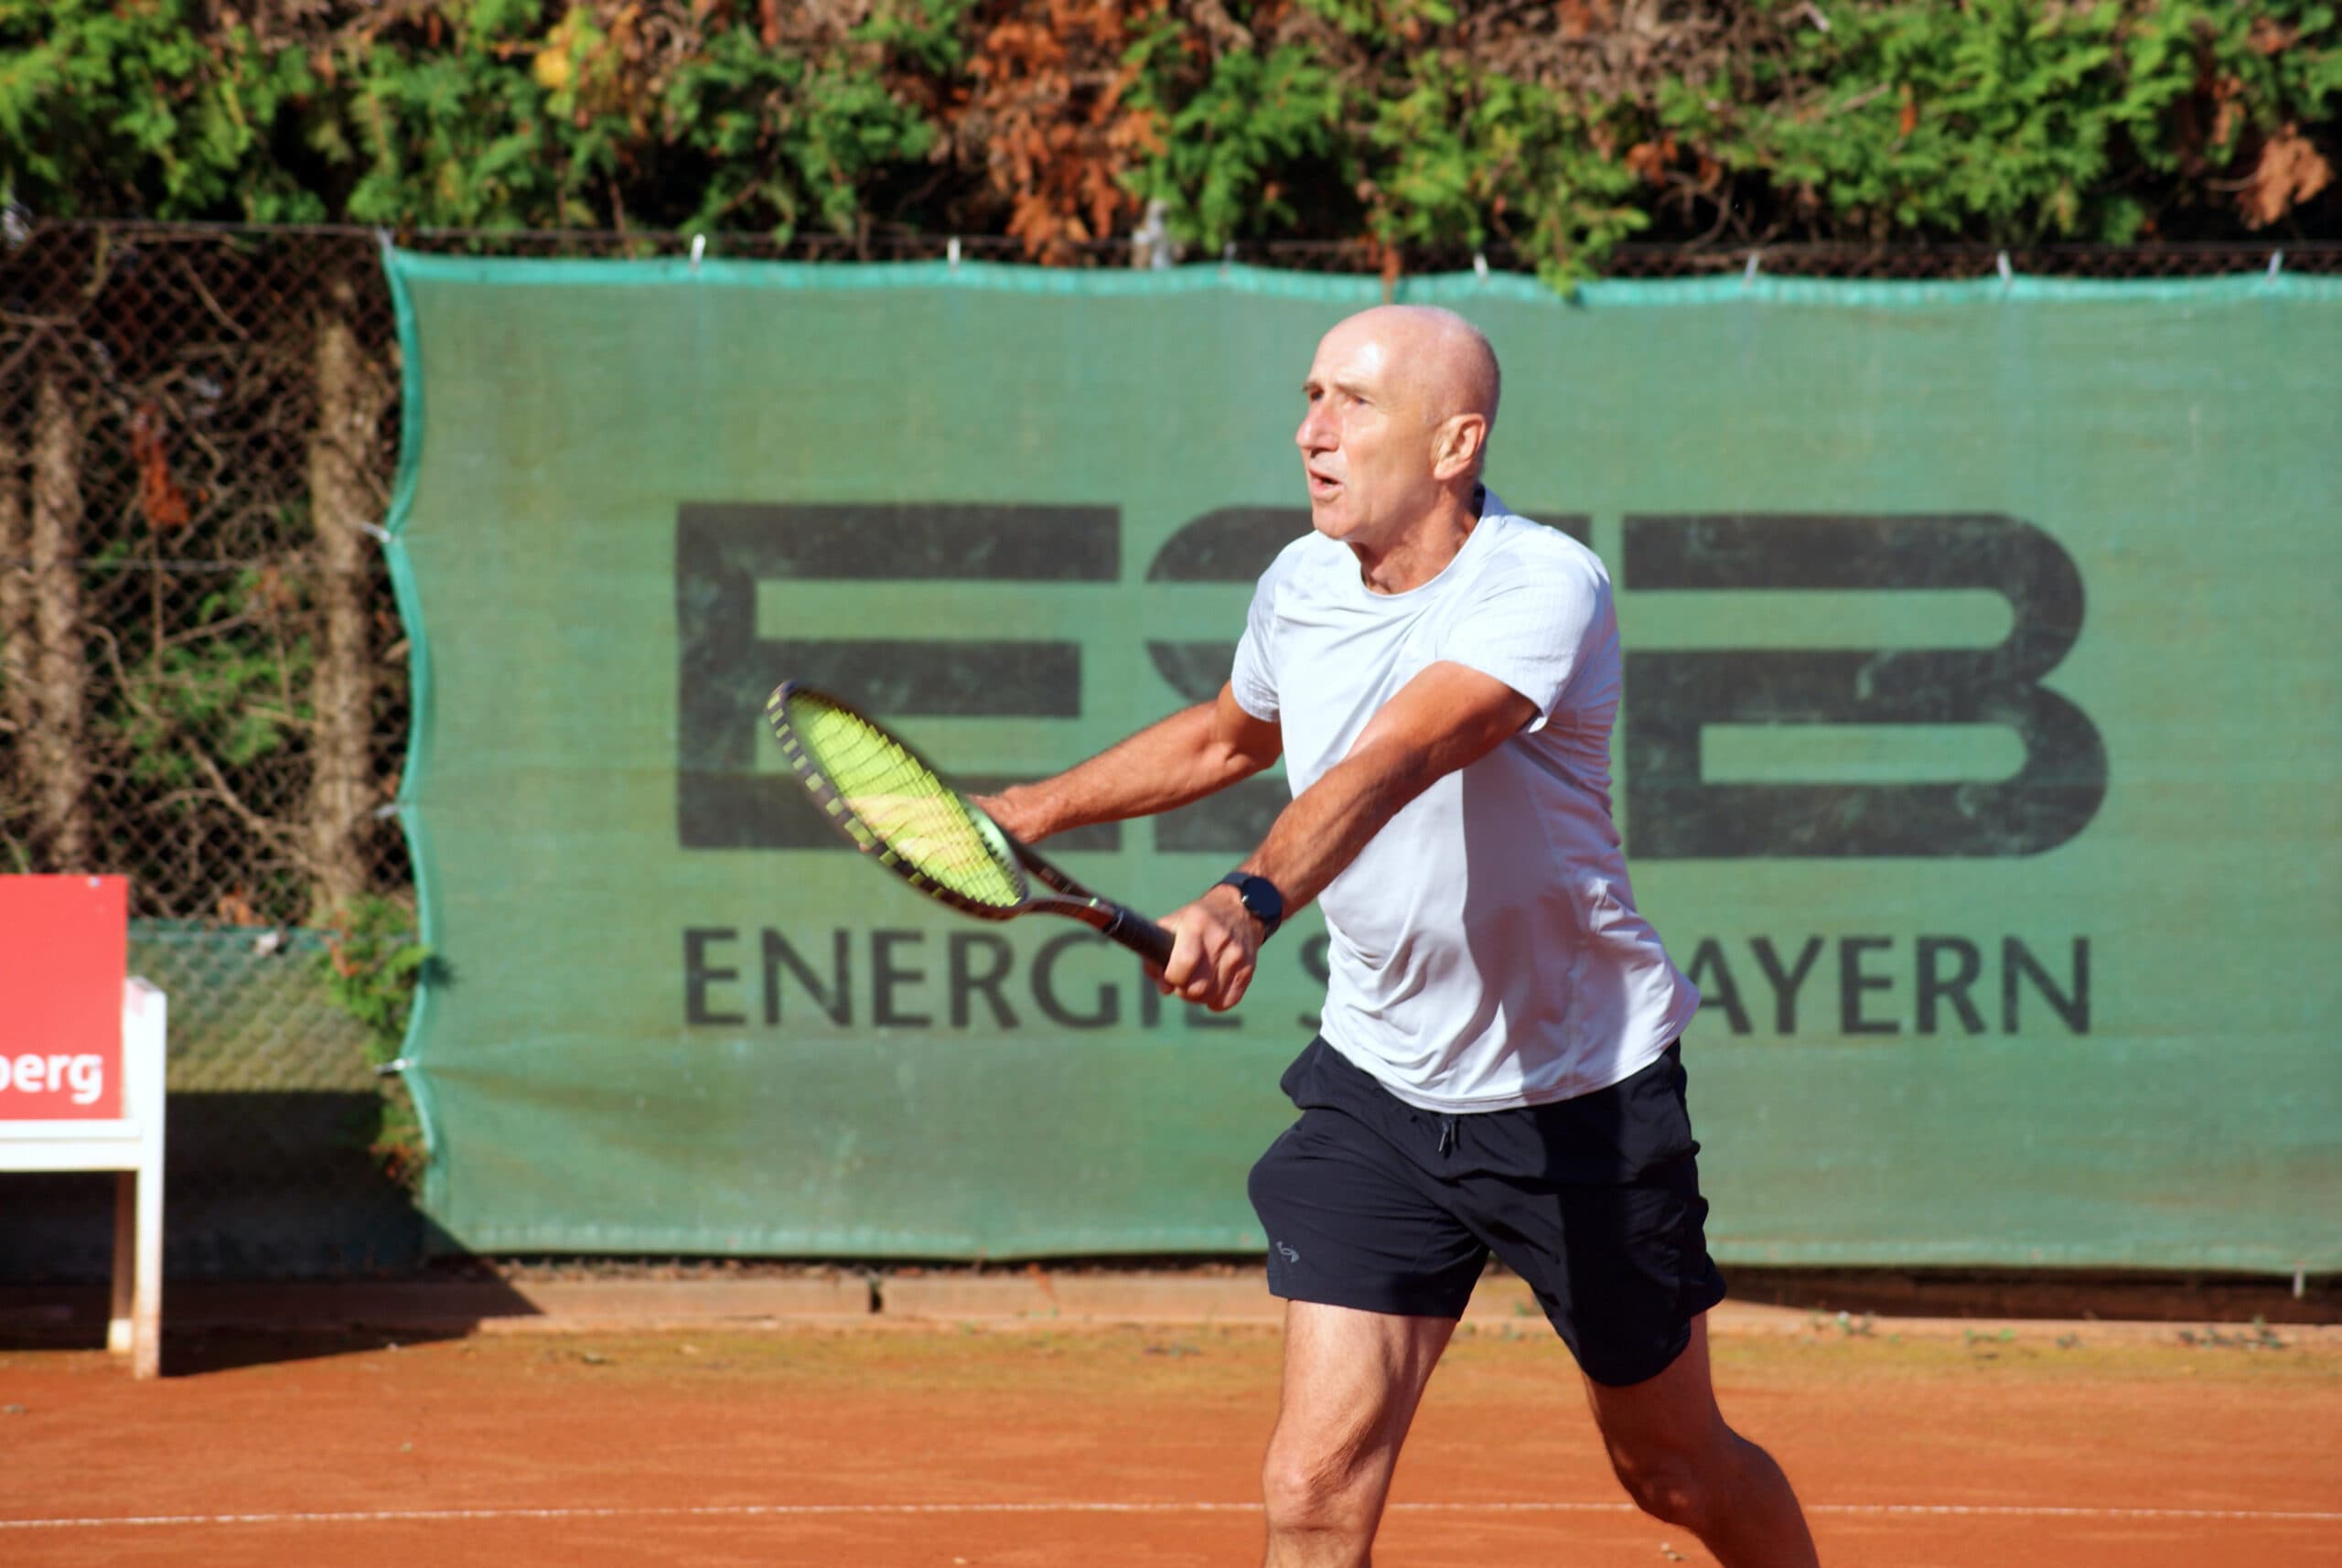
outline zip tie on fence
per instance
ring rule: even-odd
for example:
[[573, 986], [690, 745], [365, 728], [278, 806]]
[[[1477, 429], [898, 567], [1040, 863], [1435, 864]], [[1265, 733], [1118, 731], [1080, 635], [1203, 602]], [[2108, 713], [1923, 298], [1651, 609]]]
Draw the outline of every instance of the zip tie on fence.
[[955, 235], [949, 239], [947, 248], [947, 260], [950, 270], [956, 273], [959, 269], [961, 263], [962, 247], [960, 238]]
[[690, 250], [689, 266], [693, 274], [698, 273], [706, 245], [706, 236], [703, 233], [695, 233], [693, 238]]
[[1488, 260], [1483, 252], [1476, 252], [1474, 257], [1474, 269], [1476, 277], [1485, 284], [1489, 274]]
[[400, 1057], [378, 1066], [373, 1069], [375, 1077], [385, 1078], [399, 1076], [414, 1065], [410, 1059], [403, 1057]]
[[1220, 272], [1222, 276], [1226, 276], [1234, 261], [1236, 249], [1233, 240], [1224, 242], [1220, 262]]
[[384, 542], [390, 542], [392, 536], [384, 527], [369, 521], [360, 520], [356, 524], [361, 531]]
[[1743, 278], [1743, 287], [1747, 286], [1755, 282], [1759, 273], [1760, 252], [1753, 249], [1746, 258]]
[[386, 263], [395, 250], [395, 242], [391, 231], [386, 227], [378, 226], [374, 231], [378, 246]]
[[385, 820], [397, 815], [402, 807], [396, 802], [390, 802], [373, 809], [371, 814], [375, 821]]
[[1996, 264], [1999, 274], [2004, 288], [2013, 285], [2014, 276], [2012, 264], [2007, 252], [2004, 250], [1997, 252]]
[[2266, 277], [2272, 282], [2278, 277], [2282, 269], [2284, 252], [2281, 250], [2276, 250], [2272, 252], [2268, 264]]

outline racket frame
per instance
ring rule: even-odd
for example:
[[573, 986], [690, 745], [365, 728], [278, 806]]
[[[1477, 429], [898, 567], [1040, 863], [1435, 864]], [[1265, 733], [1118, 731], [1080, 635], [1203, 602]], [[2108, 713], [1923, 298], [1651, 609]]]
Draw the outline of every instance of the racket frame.
[[[826, 820], [855, 848], [931, 899], [974, 918], [999, 923], [1028, 913], [1048, 913], [1078, 919], [1160, 968], [1170, 957], [1174, 938], [1158, 923], [1090, 890], [1011, 834], [962, 792], [926, 757], [854, 705], [808, 683], [791, 681], [776, 687], [765, 704], [768, 722], [790, 768]], [[827, 774], [787, 714], [790, 698], [810, 697], [851, 715], [899, 747], [946, 789], [1019, 886], [1020, 899], [1004, 907], [970, 898], [921, 872], [856, 813]], [[1035, 879], [1051, 891], [1037, 895], [1030, 886]]]

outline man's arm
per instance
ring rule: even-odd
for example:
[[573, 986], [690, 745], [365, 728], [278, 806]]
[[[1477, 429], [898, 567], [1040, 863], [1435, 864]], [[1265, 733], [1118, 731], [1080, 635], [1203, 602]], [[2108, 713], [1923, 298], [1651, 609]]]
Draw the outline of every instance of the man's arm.
[[[1375, 714], [1342, 761], [1319, 778], [1282, 812], [1260, 848], [1240, 868], [1268, 879], [1283, 894], [1287, 916], [1312, 902], [1398, 812], [1439, 778], [1477, 760], [1520, 729], [1536, 714], [1531, 700], [1492, 677], [1458, 664], [1441, 662], [1418, 673]], [[1217, 886], [1162, 922], [1176, 935], [1176, 948], [1165, 969], [1164, 989], [1219, 1011], [1237, 1004], [1252, 979], [1262, 932], [1231, 887]]]
[[1246, 713], [1225, 684], [1216, 700], [1178, 712], [1052, 779], [1008, 789], [997, 797], [975, 797], [976, 803], [1015, 837], [1031, 843], [1075, 827], [1157, 813], [1182, 806], [1246, 779], [1273, 764], [1282, 753], [1281, 727]]

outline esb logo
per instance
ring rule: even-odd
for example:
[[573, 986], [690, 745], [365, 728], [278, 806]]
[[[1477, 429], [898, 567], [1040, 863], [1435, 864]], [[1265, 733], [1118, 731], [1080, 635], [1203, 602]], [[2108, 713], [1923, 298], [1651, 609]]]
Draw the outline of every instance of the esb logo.
[[[1631, 855], [1642, 860], [1793, 857], [2004, 857], [2040, 854], [2079, 835], [2100, 810], [2109, 783], [2106, 746], [2087, 713], [2040, 682], [2075, 644], [2083, 624], [2083, 587], [2074, 561], [2050, 534], [2021, 520], [1993, 514], [1856, 515], [1628, 515], [1618, 580], [1631, 590], [1988, 590], [2008, 603], [2012, 630], [1990, 649], [1627, 650], [1622, 768]], [[755, 768], [761, 702], [778, 673], [843, 690], [885, 716], [1079, 716], [1083, 649], [1080, 641], [961, 634], [976, 628], [919, 627], [926, 635], [813, 640], [758, 637], [755, 604], [759, 581], [976, 581], [1070, 585], [1121, 581], [1120, 512], [1102, 506], [692, 504], [678, 510], [674, 578], [679, 639], [678, 840], [682, 848], [830, 849], [839, 842], [794, 787]], [[2005, 779], [1895, 783], [1758, 783], [1714, 780], [1703, 774], [1702, 733], [1714, 725], [1998, 725], [2017, 737], [2024, 760]], [[1302, 509], [1219, 509], [1184, 525], [1146, 567], [1149, 583], [1251, 583], [1309, 521]], [[1155, 821], [1156, 850], [1241, 854], [1258, 843], [1287, 798], [1283, 780], [1263, 777]], [[1226, 677], [1235, 644], [1148, 639], [1147, 652], [1176, 700], [1206, 701]], [[1066, 850], [1117, 848], [1119, 825], [1065, 835]], [[1585, 541], [1586, 518], [1539, 518]], [[979, 791], [1007, 781], [970, 775], [962, 781]]]

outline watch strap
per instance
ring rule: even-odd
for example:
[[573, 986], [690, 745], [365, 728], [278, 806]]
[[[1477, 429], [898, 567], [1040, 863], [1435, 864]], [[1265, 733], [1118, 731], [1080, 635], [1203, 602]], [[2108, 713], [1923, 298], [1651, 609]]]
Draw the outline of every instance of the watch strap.
[[1238, 871], [1224, 875], [1216, 886], [1226, 886], [1235, 888], [1245, 909], [1262, 924], [1262, 940], [1273, 935], [1282, 924], [1284, 911], [1284, 902], [1281, 892], [1267, 879], [1253, 874]]

